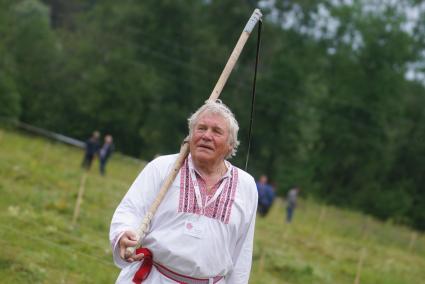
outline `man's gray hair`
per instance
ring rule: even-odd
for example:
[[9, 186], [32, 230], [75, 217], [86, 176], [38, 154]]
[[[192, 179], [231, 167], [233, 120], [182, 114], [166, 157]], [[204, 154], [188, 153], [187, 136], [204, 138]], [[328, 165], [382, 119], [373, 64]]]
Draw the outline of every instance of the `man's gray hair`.
[[188, 120], [189, 132], [189, 140], [192, 136], [194, 128], [199, 119], [201, 114], [205, 112], [208, 113], [217, 114], [223, 117], [228, 122], [229, 136], [228, 143], [230, 144], [231, 150], [225, 158], [228, 159], [235, 155], [237, 151], [237, 147], [238, 147], [240, 143], [237, 138], [239, 127], [237, 120], [232, 112], [221, 100], [217, 99], [216, 101], [209, 100], [205, 101], [205, 104], [200, 107], [196, 112], [192, 114]]

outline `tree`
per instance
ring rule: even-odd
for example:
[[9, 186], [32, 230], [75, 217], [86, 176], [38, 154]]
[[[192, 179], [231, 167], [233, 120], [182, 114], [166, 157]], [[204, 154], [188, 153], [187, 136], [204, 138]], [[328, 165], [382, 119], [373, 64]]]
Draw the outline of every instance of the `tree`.
[[13, 21], [11, 26], [13, 38], [11, 36], [9, 48], [13, 51], [12, 55], [16, 64], [16, 72], [14, 76], [18, 92], [21, 94], [22, 114], [20, 118], [24, 121], [47, 127], [53, 125], [51, 114], [54, 114], [57, 109], [57, 102], [60, 101], [59, 96], [55, 91], [59, 88], [56, 84], [55, 75], [59, 67], [57, 64], [58, 47], [54, 33], [51, 29], [49, 22], [49, 12], [48, 7], [35, 0], [25, 0], [14, 5], [10, 11], [13, 17]]
[[2, 54], [0, 61], [0, 118], [17, 119], [20, 114], [20, 95], [17, 89], [16, 83], [14, 78], [15, 66], [13, 58], [9, 50], [10, 38], [13, 36], [8, 28], [12, 22], [10, 14], [11, 5], [9, 1], [3, 0], [0, 3], [0, 37], [2, 40], [0, 43], [0, 54]]

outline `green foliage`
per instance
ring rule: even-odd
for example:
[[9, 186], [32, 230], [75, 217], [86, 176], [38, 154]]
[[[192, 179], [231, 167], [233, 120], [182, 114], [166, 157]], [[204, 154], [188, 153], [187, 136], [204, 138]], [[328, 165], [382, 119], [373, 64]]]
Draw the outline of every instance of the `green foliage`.
[[8, 76], [3, 72], [0, 71], [0, 117], [3, 118], [10, 118], [15, 119], [19, 117], [20, 111], [20, 98], [13, 80], [10, 76]]
[[7, 118], [16, 119], [19, 117], [21, 109], [20, 95], [18, 92], [13, 74], [15, 70], [14, 62], [10, 52], [8, 44], [9, 44], [10, 36], [8, 29], [11, 23], [11, 18], [9, 14], [10, 8], [10, 3], [7, 1], [0, 1], [0, 38], [3, 38], [0, 42], [0, 54], [2, 54], [2, 58], [0, 60], [0, 118]]
[[11, 18], [10, 39], [8, 47], [12, 52], [16, 67], [14, 79], [18, 91], [21, 96], [21, 102], [22, 112], [21, 119], [28, 122], [37, 123], [42, 126], [51, 126], [57, 110], [59, 98], [55, 91], [58, 87], [56, 79], [56, 74], [58, 66], [57, 55], [57, 44], [54, 33], [50, 27], [48, 7], [35, 0], [18, 1], [15, 5], [10, 7]]

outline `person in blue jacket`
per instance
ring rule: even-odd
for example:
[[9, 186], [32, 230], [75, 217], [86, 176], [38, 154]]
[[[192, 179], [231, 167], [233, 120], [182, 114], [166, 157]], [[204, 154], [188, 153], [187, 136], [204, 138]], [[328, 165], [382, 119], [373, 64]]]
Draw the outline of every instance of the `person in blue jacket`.
[[264, 217], [268, 214], [269, 210], [271, 207], [274, 200], [275, 196], [274, 188], [269, 184], [268, 185], [268, 180], [267, 176], [263, 174], [264, 175], [261, 175], [257, 183], [258, 199], [258, 210], [257, 210], [260, 215], [260, 216]]

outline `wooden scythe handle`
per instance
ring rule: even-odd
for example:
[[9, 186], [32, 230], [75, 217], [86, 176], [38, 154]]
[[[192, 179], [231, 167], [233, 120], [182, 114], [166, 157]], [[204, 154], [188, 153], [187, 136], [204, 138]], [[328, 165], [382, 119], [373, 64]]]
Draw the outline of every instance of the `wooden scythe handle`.
[[[133, 255], [136, 249], [141, 246], [141, 242], [148, 230], [150, 222], [163, 199], [178, 173], [184, 161], [189, 153], [189, 144], [185, 140], [182, 145], [177, 159], [174, 164], [172, 169], [162, 186], [155, 200], [150, 207], [148, 212], [144, 218], [137, 232], [138, 238], [138, 245], [134, 247], [128, 247], [125, 252], [126, 257]], [[245, 44], [253, 29], [259, 20], [261, 20], [262, 14], [259, 9], [255, 9], [252, 15], [246, 25], [221, 74], [209, 98], [209, 100], [215, 101], [220, 95], [222, 90], [234, 67]]]
[[246, 25], [243, 31], [224, 68], [211, 94], [209, 100], [215, 101], [220, 95], [222, 90], [234, 67], [245, 44], [253, 29], [258, 21], [261, 20], [262, 15], [259, 9], [255, 9], [252, 15]]

